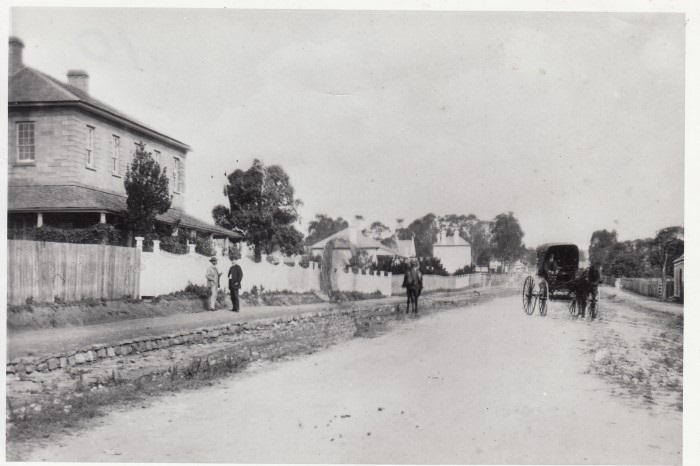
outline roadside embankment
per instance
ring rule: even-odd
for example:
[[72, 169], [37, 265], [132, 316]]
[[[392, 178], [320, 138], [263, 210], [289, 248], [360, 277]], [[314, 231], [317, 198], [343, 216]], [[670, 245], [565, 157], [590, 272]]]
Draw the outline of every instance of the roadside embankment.
[[[101, 407], [138, 400], [146, 396], [184, 388], [196, 388], [197, 383], [238, 370], [253, 361], [278, 359], [316, 351], [327, 346], [383, 332], [409, 318], [404, 313], [403, 304], [396, 299], [357, 303], [329, 310], [316, 310], [305, 313], [235, 322], [189, 331], [121, 341], [115, 346], [84, 348], [74, 352], [57, 354], [38, 364], [17, 362], [7, 375], [8, 439], [40, 438], [55, 429], [70, 426], [87, 417], [98, 415]], [[430, 295], [421, 300], [421, 315], [470, 305], [492, 297], [515, 293], [517, 288], [493, 288], [486, 290]]]

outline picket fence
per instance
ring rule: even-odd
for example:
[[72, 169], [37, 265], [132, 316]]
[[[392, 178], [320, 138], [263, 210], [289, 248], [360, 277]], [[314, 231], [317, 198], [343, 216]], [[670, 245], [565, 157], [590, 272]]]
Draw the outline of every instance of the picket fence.
[[[644, 296], [661, 298], [660, 290], [661, 278], [620, 278], [620, 286], [621, 288]], [[665, 279], [666, 293], [667, 297], [673, 296], [674, 291], [673, 286], [673, 279]]]
[[[454, 290], [465, 289], [471, 287], [479, 287], [501, 285], [508, 284], [506, 285], [516, 286], [524, 280], [524, 274], [497, 274], [475, 273], [455, 276], [423, 275], [423, 291]], [[403, 275], [395, 275], [392, 279], [392, 295], [405, 294], [405, 289], [401, 286], [403, 282]]]
[[113, 300], [126, 297], [130, 298], [139, 297], [139, 268], [141, 251], [137, 249], [114, 246], [45, 242], [21, 240], [8, 240], [8, 265], [7, 294], [8, 304], [13, 305], [24, 304], [28, 302], [53, 302], [58, 299], [67, 302], [79, 301], [85, 298]]

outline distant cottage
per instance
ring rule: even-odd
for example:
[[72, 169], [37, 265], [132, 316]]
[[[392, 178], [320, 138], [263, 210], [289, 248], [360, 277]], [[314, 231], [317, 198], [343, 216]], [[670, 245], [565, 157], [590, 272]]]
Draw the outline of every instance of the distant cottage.
[[438, 235], [437, 241], [433, 246], [433, 256], [440, 259], [442, 265], [448, 273], [453, 273], [462, 267], [472, 265], [471, 250], [471, 245], [459, 235], [458, 231], [455, 231], [453, 235], [448, 236], [445, 230], [441, 230]]
[[189, 146], [133, 119], [114, 108], [90, 96], [88, 89], [89, 75], [84, 71], [72, 70], [67, 73], [67, 82], [63, 82], [23, 64], [22, 51], [24, 44], [17, 38], [9, 38], [8, 147], [8, 238], [22, 239], [27, 228], [45, 225], [66, 228], [86, 227], [99, 223], [112, 223], [127, 210], [123, 178], [138, 143], [143, 142], [161, 167], [167, 168], [173, 207], [157, 219], [161, 222], [178, 225], [203, 235], [224, 239], [241, 239], [240, 234], [193, 217], [184, 211], [186, 184], [186, 163]]

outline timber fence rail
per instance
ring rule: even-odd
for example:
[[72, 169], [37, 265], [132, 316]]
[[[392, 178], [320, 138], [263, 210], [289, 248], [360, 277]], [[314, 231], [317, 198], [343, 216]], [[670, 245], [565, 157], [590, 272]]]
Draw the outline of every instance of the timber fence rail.
[[102, 245], [63, 243], [17, 240], [8, 240], [8, 261], [7, 298], [10, 305], [24, 304], [28, 302], [54, 302], [57, 297], [66, 302], [79, 301], [84, 298], [103, 299], [139, 298], [140, 250], [136, 248]]

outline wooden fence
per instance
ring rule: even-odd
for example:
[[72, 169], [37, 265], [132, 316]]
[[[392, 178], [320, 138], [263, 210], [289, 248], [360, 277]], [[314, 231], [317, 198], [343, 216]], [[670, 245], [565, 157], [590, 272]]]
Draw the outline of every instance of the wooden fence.
[[[661, 297], [660, 287], [661, 283], [661, 278], [620, 278], [621, 288], [642, 295], [650, 297]], [[665, 282], [667, 297], [673, 296], [673, 281], [667, 278]]]
[[80, 301], [82, 298], [111, 299], [139, 297], [140, 250], [136, 248], [129, 248], [114, 246], [60, 243], [16, 240], [8, 240], [8, 281], [7, 286], [8, 304], [24, 304], [29, 297], [35, 302], [54, 302], [56, 296], [66, 302]]

